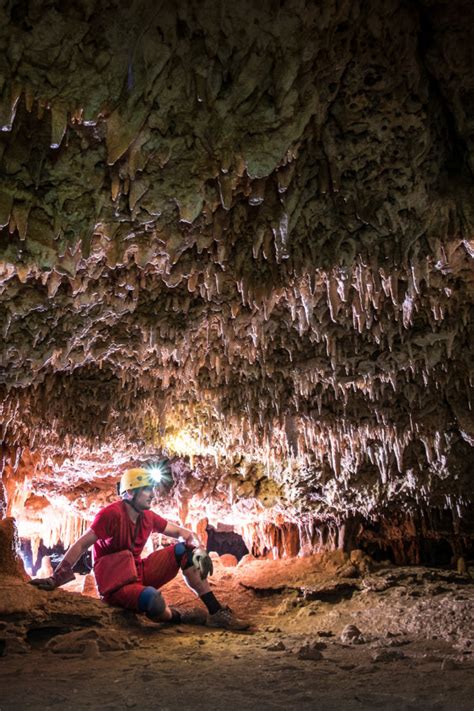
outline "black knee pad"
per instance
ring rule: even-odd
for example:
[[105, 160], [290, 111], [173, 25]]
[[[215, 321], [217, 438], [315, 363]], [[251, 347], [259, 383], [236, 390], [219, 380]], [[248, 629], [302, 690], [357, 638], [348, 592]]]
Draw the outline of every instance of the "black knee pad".
[[194, 564], [192, 559], [195, 548], [194, 546], [187, 545], [182, 542], [174, 545], [174, 550], [176, 559], [182, 570], [186, 570]]
[[155, 619], [161, 617], [166, 608], [166, 603], [161, 593], [153, 587], [149, 586], [142, 591], [139, 597], [138, 603], [140, 611], [145, 612], [150, 619]]

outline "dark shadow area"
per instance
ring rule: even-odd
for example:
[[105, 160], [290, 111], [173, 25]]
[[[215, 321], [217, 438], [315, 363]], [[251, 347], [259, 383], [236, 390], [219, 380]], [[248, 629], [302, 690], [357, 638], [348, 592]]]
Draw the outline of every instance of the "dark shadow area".
[[429, 566], [450, 567], [453, 562], [454, 553], [451, 544], [445, 539], [429, 540], [431, 539], [422, 539], [420, 542], [420, 555], [421, 563]]
[[27, 632], [26, 639], [33, 649], [41, 648], [51, 639], [56, 636], [71, 632], [71, 627], [49, 626], [44, 627], [32, 628]]
[[228, 554], [234, 555], [239, 560], [245, 555], [249, 553], [249, 551], [243, 540], [242, 536], [234, 531], [232, 526], [224, 526], [219, 523], [217, 529], [211, 526], [207, 526], [206, 530], [208, 537], [207, 547], [209, 551], [217, 552], [219, 555]]
[[361, 549], [371, 557], [374, 561], [378, 562], [389, 561], [393, 564], [395, 563], [395, 556], [392, 547], [389, 545], [376, 542], [369, 542], [361, 546]]

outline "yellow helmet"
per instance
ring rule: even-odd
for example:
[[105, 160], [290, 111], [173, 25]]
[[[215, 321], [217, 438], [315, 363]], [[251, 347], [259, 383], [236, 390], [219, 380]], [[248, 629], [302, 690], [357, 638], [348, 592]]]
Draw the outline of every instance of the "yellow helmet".
[[149, 486], [155, 486], [157, 482], [155, 476], [149, 471], [143, 468], [131, 468], [124, 472], [121, 478], [119, 488], [119, 493], [121, 496], [128, 490]]

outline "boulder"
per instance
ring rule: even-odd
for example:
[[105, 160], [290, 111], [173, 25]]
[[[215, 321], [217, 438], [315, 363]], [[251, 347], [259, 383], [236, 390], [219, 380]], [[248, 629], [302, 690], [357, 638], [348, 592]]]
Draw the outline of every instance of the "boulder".
[[[112, 629], [103, 629], [91, 628], [91, 629], [76, 631], [60, 635], [54, 637], [47, 643], [46, 648], [51, 651], [58, 654], [82, 654], [86, 652], [93, 655], [96, 646], [100, 652], [121, 651], [131, 648], [133, 645], [127, 636]], [[91, 646], [91, 642], [96, 643]]]
[[284, 644], [281, 640], [274, 642], [264, 647], [267, 651], [284, 651], [286, 648]]
[[351, 552], [350, 557], [350, 561], [353, 565], [357, 567], [360, 573], [364, 575], [371, 572], [374, 568], [372, 559], [363, 551], [359, 549], [356, 549]]
[[323, 658], [322, 650], [327, 646], [323, 643], [313, 642], [308, 642], [299, 648], [297, 652], [298, 659], [317, 661]]
[[236, 557], [234, 555], [230, 554], [224, 554], [220, 556], [220, 560], [223, 566], [226, 567], [235, 567], [238, 565], [238, 561]]
[[36, 574], [36, 577], [41, 578], [47, 578], [52, 575], [54, 571], [51, 562], [50, 556], [43, 556], [41, 561], [41, 565]]
[[25, 571], [24, 565], [20, 555], [19, 538], [15, 518], [8, 517], [0, 521], [0, 575], [20, 577], [23, 580], [28, 580], [29, 578]]
[[341, 641], [345, 644], [361, 644], [365, 641], [363, 636], [361, 632], [355, 625], [350, 624], [343, 628], [341, 635]]
[[349, 563], [344, 566], [337, 571], [337, 576], [345, 578], [355, 578], [359, 576], [359, 571], [357, 567]]
[[405, 657], [405, 654], [399, 650], [393, 649], [383, 649], [375, 653], [372, 657], [373, 662], [388, 662], [406, 658]]
[[354, 564], [355, 565], [357, 565], [363, 561], [367, 556], [365, 552], [360, 549], [355, 549], [351, 551], [350, 556], [350, 562]]
[[83, 584], [82, 589], [82, 594], [91, 597], [98, 598], [100, 597], [94, 575], [91, 573], [84, 576]]

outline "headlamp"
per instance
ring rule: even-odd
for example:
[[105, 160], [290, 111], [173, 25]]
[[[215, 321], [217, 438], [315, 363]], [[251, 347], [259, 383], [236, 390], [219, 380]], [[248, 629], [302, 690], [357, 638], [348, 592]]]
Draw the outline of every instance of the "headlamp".
[[160, 485], [168, 487], [173, 483], [169, 459], [164, 459], [149, 463], [146, 467], [146, 471], [149, 479], [156, 485]]
[[149, 472], [151, 478], [157, 483], [158, 483], [162, 480], [163, 476], [162, 468], [159, 464], [157, 465], [153, 465], [149, 467], [148, 467], [147, 471]]

